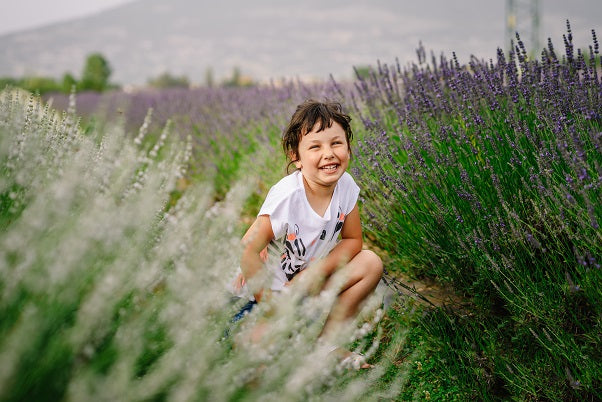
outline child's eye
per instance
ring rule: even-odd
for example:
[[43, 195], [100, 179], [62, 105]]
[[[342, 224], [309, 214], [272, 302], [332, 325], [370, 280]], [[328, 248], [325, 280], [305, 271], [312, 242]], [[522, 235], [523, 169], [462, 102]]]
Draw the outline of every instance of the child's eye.
[[316, 145], [313, 145], [308, 148], [310, 149], [316, 149], [320, 146]]

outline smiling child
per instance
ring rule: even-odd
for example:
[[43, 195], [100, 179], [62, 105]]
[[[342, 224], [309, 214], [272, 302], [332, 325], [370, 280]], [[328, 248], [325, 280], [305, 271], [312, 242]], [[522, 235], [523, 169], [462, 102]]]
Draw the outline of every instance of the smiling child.
[[[324, 327], [323, 335], [355, 317], [361, 304], [374, 290], [382, 276], [383, 266], [379, 257], [371, 251], [363, 249], [362, 230], [357, 202], [359, 189], [350, 174], [346, 172], [350, 161], [352, 133], [349, 116], [343, 113], [339, 103], [308, 100], [297, 107], [282, 138], [283, 149], [290, 161], [289, 166], [294, 165], [296, 170], [282, 179], [271, 188], [254, 222], [242, 239], [243, 251], [241, 262], [242, 275], [238, 278], [238, 287], [244, 285], [262, 269], [268, 269], [273, 276], [270, 289], [254, 289], [254, 298], [257, 303], [270, 291], [280, 291], [310, 270], [325, 282], [325, 288], [336, 271], [344, 272], [345, 281]], [[267, 251], [280, 258], [267, 258]]]

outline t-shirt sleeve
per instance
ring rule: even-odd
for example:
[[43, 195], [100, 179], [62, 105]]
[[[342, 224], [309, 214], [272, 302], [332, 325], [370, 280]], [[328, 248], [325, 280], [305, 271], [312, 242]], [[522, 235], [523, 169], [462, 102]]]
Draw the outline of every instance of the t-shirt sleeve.
[[287, 222], [286, 217], [288, 216], [290, 205], [289, 198], [275, 187], [273, 187], [268, 193], [264, 202], [259, 211], [258, 216], [265, 215], [269, 216], [275, 240], [276, 239], [280, 238], [286, 234], [287, 226]]
[[346, 173], [341, 178], [343, 189], [345, 195], [343, 199], [343, 207], [346, 215], [350, 213], [356, 205], [359, 195], [360, 189], [350, 174]]

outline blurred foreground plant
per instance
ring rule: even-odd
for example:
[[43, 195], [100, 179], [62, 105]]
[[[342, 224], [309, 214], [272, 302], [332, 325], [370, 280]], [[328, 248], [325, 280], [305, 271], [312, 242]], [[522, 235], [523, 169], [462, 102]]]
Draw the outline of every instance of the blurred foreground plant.
[[[205, 183], [181, 188], [191, 147], [169, 136], [169, 123], [156, 143], [142, 146], [148, 125], [143, 125], [136, 139], [128, 138], [119, 126], [106, 125], [104, 132], [93, 131], [85, 134], [79, 129], [74, 104], [61, 116], [32, 96], [27, 103], [17, 91], [4, 91], [0, 100], [0, 400], [252, 400], [365, 399], [391, 398], [402, 389], [404, 377], [391, 380], [391, 389], [379, 389], [373, 385], [391, 363], [384, 359], [382, 365], [360, 376], [336, 369], [338, 362], [315, 344], [321, 321], [329, 309], [334, 293], [310, 299], [296, 292], [274, 298], [273, 303], [264, 303], [241, 323], [232, 325], [231, 318], [242, 302], [233, 302], [226, 290], [238, 263], [238, 226], [241, 206], [250, 191], [249, 186], [235, 182], [222, 202], [215, 203], [211, 186]], [[366, 329], [344, 339], [371, 353], [376, 346], [361, 339], [378, 324], [371, 314], [379, 305], [378, 301], [365, 312]], [[269, 336], [258, 342], [247, 342], [259, 324], [270, 327]]]

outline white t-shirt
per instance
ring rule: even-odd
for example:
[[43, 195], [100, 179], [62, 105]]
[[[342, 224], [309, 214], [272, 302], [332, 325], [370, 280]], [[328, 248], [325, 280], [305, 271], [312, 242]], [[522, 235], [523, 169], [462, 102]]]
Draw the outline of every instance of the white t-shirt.
[[267, 268], [275, 275], [271, 288], [275, 290], [281, 290], [287, 281], [291, 280], [295, 274], [304, 269], [313, 261], [325, 257], [337, 244], [340, 232], [346, 217], [353, 209], [356, 204], [360, 189], [346, 171], [337, 182], [330, 203], [323, 216], [319, 216], [312, 208], [307, 200], [301, 172], [298, 170], [283, 178], [271, 188], [257, 216], [269, 215], [274, 236], [268, 247], [268, 259], [266, 263]]

